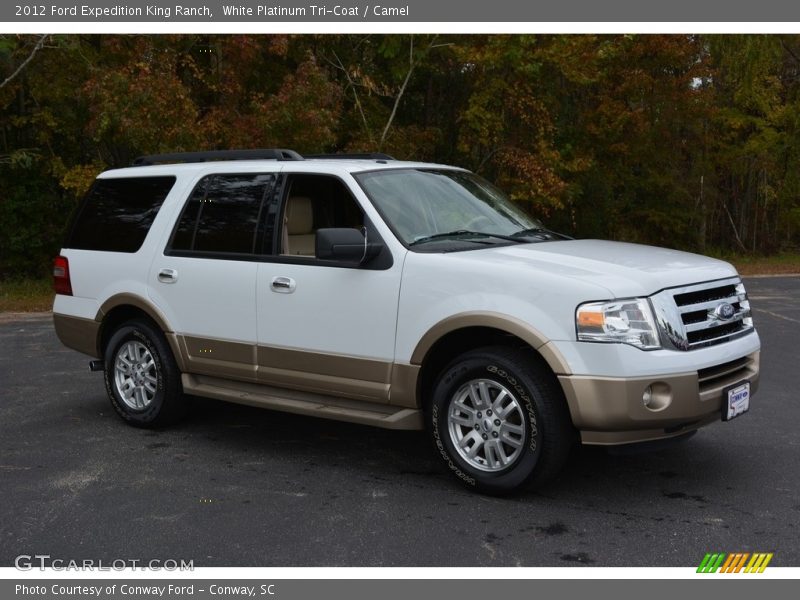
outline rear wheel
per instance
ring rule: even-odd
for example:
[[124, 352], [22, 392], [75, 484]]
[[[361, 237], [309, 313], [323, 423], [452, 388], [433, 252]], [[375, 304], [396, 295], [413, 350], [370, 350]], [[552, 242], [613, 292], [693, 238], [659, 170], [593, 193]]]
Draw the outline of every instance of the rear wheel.
[[163, 335], [155, 326], [144, 320], [133, 320], [121, 325], [110, 338], [105, 349], [105, 385], [113, 407], [123, 420], [137, 427], [158, 427], [174, 423], [187, 413], [187, 401], [182, 392], [180, 372], [170, 349]]
[[575, 437], [564, 398], [556, 379], [538, 357], [521, 349], [505, 347], [490, 347], [469, 352], [459, 357], [446, 367], [436, 382], [427, 416], [428, 426], [438, 453], [450, 471], [465, 484], [486, 493], [497, 494], [509, 493], [528, 484], [541, 484], [555, 475], [563, 466]]

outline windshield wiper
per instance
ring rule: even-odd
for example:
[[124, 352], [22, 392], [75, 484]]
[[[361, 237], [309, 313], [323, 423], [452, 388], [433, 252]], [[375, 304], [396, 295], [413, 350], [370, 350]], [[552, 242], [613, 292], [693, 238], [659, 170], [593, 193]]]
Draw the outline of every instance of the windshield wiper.
[[[486, 238], [491, 237], [520, 243], [521, 240], [517, 237], [494, 233], [465, 230], [462, 229], [439, 233], [426, 236], [417, 239], [408, 244], [411, 246], [430, 241], [454, 237], [469, 236]], [[485, 243], [478, 240], [470, 239], [465, 239], [464, 241], [480, 243]]]
[[509, 236], [513, 239], [517, 239], [529, 236], [533, 236], [535, 235], [541, 239], [548, 239], [549, 236], [565, 239], [574, 239], [563, 234], [546, 229], [542, 227], [535, 227], [521, 230], [514, 233]]

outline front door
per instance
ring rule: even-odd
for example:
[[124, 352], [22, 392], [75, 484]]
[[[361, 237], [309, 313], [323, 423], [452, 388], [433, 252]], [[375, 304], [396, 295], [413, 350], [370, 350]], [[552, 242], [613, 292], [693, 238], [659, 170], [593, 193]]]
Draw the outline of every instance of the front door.
[[344, 265], [316, 259], [314, 253], [316, 229], [335, 227], [366, 228], [373, 241], [377, 235], [365, 218], [363, 211], [342, 180], [329, 175], [290, 174], [284, 183], [280, 210], [282, 231], [277, 241], [274, 260], [259, 263], [257, 280], [258, 354], [258, 380], [266, 384], [380, 402], [388, 401], [402, 265], [391, 257], [388, 248], [384, 248], [383, 254], [366, 265]]

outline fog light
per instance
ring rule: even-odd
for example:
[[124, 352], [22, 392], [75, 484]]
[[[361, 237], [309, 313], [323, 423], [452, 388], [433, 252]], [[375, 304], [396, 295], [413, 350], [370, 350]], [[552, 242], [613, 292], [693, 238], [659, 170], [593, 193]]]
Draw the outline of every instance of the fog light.
[[644, 391], [642, 397], [643, 403], [646, 408], [651, 408], [651, 404], [653, 400], [653, 394], [652, 387], [648, 386]]
[[644, 407], [650, 411], [655, 412], [661, 411], [667, 408], [672, 403], [672, 389], [666, 382], [653, 382], [645, 388], [642, 394], [642, 400]]

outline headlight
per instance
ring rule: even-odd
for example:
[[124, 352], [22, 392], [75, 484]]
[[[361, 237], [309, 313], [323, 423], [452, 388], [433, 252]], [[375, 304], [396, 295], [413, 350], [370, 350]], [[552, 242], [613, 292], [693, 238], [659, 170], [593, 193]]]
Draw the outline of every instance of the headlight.
[[643, 298], [613, 301], [588, 303], [579, 306], [576, 313], [577, 340], [582, 341], [616, 343], [625, 343], [644, 350], [657, 349], [661, 347], [655, 321], [648, 300]]

